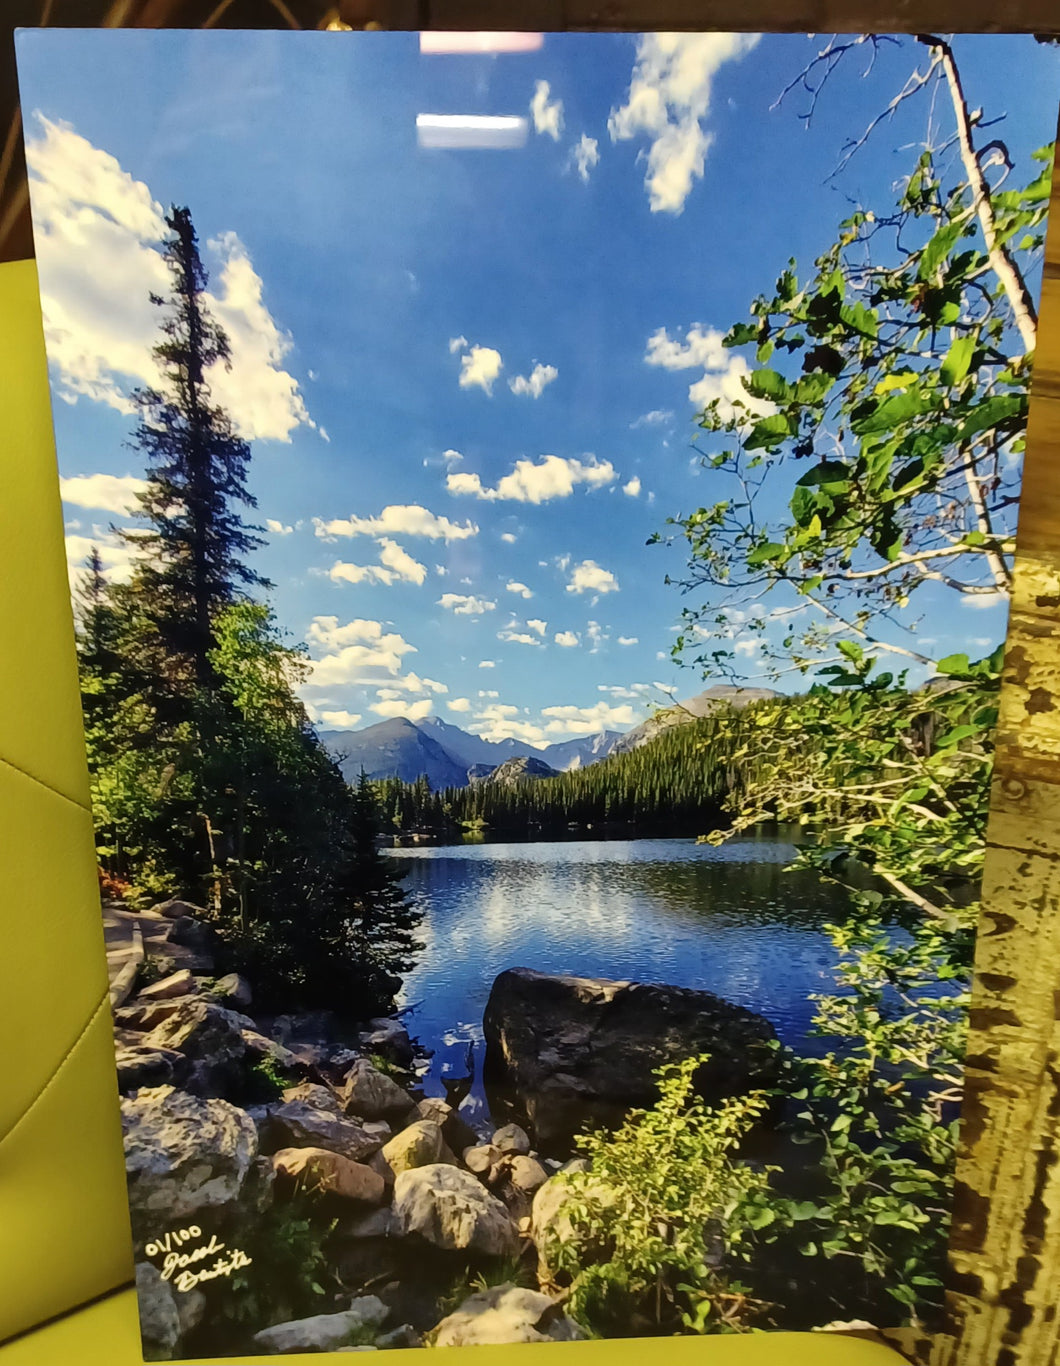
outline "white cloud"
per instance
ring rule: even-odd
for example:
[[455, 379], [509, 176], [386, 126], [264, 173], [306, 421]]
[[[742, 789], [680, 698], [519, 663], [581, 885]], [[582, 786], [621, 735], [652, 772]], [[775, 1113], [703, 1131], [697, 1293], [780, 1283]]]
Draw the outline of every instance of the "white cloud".
[[75, 506], [112, 512], [121, 515], [133, 514], [139, 510], [137, 495], [147, 489], [147, 481], [131, 476], [120, 477], [107, 474], [96, 474], [87, 476], [76, 476], [60, 479], [60, 490], [63, 501]]
[[502, 641], [510, 643], [517, 643], [537, 647], [542, 643], [538, 636], [519, 631], [509, 626], [497, 632], [497, 638]]
[[347, 710], [326, 710], [319, 713], [319, 718], [332, 728], [341, 729], [351, 729], [362, 719], [361, 713], [352, 713]]
[[79, 583], [93, 547], [98, 551], [105, 580], [110, 583], [126, 583], [131, 578], [133, 567], [133, 548], [124, 542], [118, 535], [99, 527], [94, 527], [92, 537], [76, 534], [65, 535], [65, 546], [68, 570], [71, 588]]
[[557, 645], [567, 648], [573, 648], [579, 645], [580, 641], [579, 635], [572, 631], [566, 630], [554, 635], [554, 640]]
[[313, 663], [308, 686], [327, 687], [362, 684], [382, 684], [400, 678], [404, 654], [415, 653], [417, 649], [396, 632], [385, 630], [382, 622], [357, 618], [340, 627], [337, 616], [314, 617], [306, 634], [310, 645], [322, 648], [326, 653]]
[[464, 350], [469, 346], [468, 339], [462, 335], [449, 339], [448, 346], [450, 354], [455, 354]]
[[368, 535], [377, 537], [390, 535], [417, 536], [446, 542], [470, 538], [478, 534], [478, 526], [470, 522], [456, 524], [445, 517], [436, 515], [420, 505], [389, 505], [376, 517], [363, 518], [352, 515], [347, 519], [326, 520], [314, 517], [315, 534], [322, 539]]
[[631, 636], [619, 636], [617, 643], [621, 646], [631, 646], [639, 643], [639, 638]]
[[619, 585], [615, 575], [602, 567], [593, 560], [584, 560], [573, 567], [570, 581], [567, 585], [567, 591], [578, 594], [589, 592], [599, 594], [619, 591]]
[[630, 423], [630, 429], [636, 429], [647, 426], [661, 425], [672, 420], [674, 416], [673, 410], [666, 410], [656, 409], [642, 415]]
[[610, 639], [610, 635], [608, 631], [595, 621], [589, 620], [586, 626], [586, 633], [591, 646], [590, 653], [597, 653], [601, 645]]
[[703, 176], [706, 155], [714, 139], [703, 126], [710, 109], [713, 77], [725, 62], [743, 57], [759, 40], [756, 34], [701, 33], [697, 34], [658, 33], [641, 36], [626, 103], [611, 112], [607, 128], [613, 141], [629, 140], [643, 135], [650, 139], [645, 180], [651, 211], [680, 214], [695, 180]]
[[473, 719], [478, 731], [484, 738], [495, 741], [510, 738], [519, 739], [538, 746], [545, 744], [546, 738], [544, 730], [539, 726], [520, 718], [518, 708], [514, 706], [497, 703], [492, 703], [476, 713]]
[[503, 366], [502, 358], [499, 352], [492, 348], [475, 345], [462, 357], [459, 384], [460, 388], [481, 387], [487, 395], [491, 395], [493, 386]]
[[[151, 293], [167, 297], [171, 278], [157, 247], [168, 234], [161, 208], [146, 185], [125, 172], [118, 161], [64, 124], [38, 115], [27, 145], [44, 324], [50, 360], [58, 374], [58, 394], [71, 404], [83, 396], [129, 414], [135, 410], [129, 395], [136, 386], [159, 387], [161, 378], [152, 350], [158, 339], [163, 312], [149, 302]], [[203, 255], [216, 278], [203, 303], [230, 336], [231, 366], [218, 363], [207, 374], [214, 400], [228, 411], [237, 430], [245, 438], [287, 441], [298, 426], [313, 425], [296, 381], [283, 365], [294, 343], [273, 318], [263, 299], [263, 285], [237, 235], [225, 232], [207, 242]]]
[[472, 703], [468, 698], [462, 697], [451, 699], [446, 705], [449, 710], [456, 713], [466, 713], [471, 711]]
[[517, 540], [516, 534], [509, 532], [501, 533], [500, 540], [509, 544], [515, 544]]
[[1007, 594], [994, 592], [977, 594], [964, 594], [961, 599], [964, 606], [978, 610], [984, 610], [1007, 604], [1009, 600]]
[[759, 639], [745, 638], [735, 642], [734, 647], [734, 654], [741, 655], [750, 658], [757, 654], [762, 648], [762, 643]]
[[397, 543], [384, 537], [379, 540], [380, 552], [380, 564], [364, 566], [338, 561], [330, 568], [329, 577], [335, 582], [346, 581], [354, 584], [372, 582], [388, 585], [401, 581], [422, 584], [427, 576], [427, 568], [412, 557]]
[[550, 718], [545, 728], [548, 734], [575, 734], [615, 728], [628, 727], [636, 724], [637, 716], [629, 704], [617, 706], [602, 701], [591, 707], [579, 707], [571, 705], [545, 707], [542, 711], [543, 716]]
[[540, 619], [528, 619], [526, 623], [527, 628], [536, 632], [543, 637], [547, 630], [547, 621]]
[[446, 593], [438, 600], [438, 604], [447, 610], [451, 610], [456, 615], [478, 616], [496, 608], [496, 602], [472, 595], [463, 595], [451, 593]]
[[483, 669], [492, 669], [496, 667], [496, 661], [490, 660], [483, 660], [479, 662], [478, 668]]
[[511, 593], [516, 594], [525, 599], [531, 599], [534, 595], [527, 585], [517, 581], [509, 581], [506, 585], [506, 590]]
[[635, 498], [639, 496], [642, 486], [639, 476], [633, 476], [622, 488], [622, 492], [628, 496]]
[[517, 376], [509, 381], [509, 387], [514, 394], [521, 395], [529, 394], [536, 399], [540, 397], [545, 387], [558, 377], [558, 370], [555, 366], [536, 363], [529, 377]]
[[597, 165], [600, 159], [599, 145], [597, 140], [583, 133], [578, 143], [572, 148], [570, 156], [570, 163], [576, 170], [583, 183], [588, 183], [592, 169]]
[[275, 519], [266, 519], [265, 525], [267, 530], [275, 535], [286, 536], [293, 533], [294, 529], [293, 525], [287, 525]]
[[452, 473], [447, 476], [447, 489], [453, 495], [469, 495], [485, 501], [507, 500], [539, 504], [557, 498], [570, 496], [577, 484], [585, 484], [594, 489], [612, 483], [619, 477], [610, 461], [598, 461], [594, 456], [582, 461], [546, 455], [536, 462], [526, 459], [517, 461], [512, 472], [502, 478], [495, 488], [483, 486], [479, 474], [467, 472]]
[[752, 397], [745, 388], [744, 380], [751, 372], [746, 360], [723, 345], [723, 332], [697, 323], [687, 329], [684, 340], [670, 336], [666, 328], [660, 328], [649, 337], [644, 359], [647, 364], [672, 371], [703, 368], [703, 377], [689, 386], [688, 399], [699, 409], [716, 399], [721, 400], [720, 415], [727, 420], [737, 415], [737, 402], [748, 411], [740, 416], [751, 418], [775, 412], [772, 403]]
[[392, 718], [403, 717], [411, 721], [424, 719], [431, 713], [434, 705], [430, 698], [411, 703], [403, 699], [387, 699], [379, 700], [370, 706], [370, 710], [385, 718]]
[[499, 697], [499, 693], [495, 690], [479, 690], [477, 695], [481, 699], [495, 699]]
[[550, 102], [550, 82], [539, 79], [535, 84], [534, 94], [530, 104], [530, 108], [536, 133], [549, 135], [554, 141], [558, 141], [563, 127], [563, 101], [558, 99]]

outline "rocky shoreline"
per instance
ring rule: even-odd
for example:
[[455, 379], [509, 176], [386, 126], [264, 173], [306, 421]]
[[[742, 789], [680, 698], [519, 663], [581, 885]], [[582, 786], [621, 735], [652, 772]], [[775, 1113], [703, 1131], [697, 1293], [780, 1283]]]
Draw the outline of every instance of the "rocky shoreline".
[[[342, 1030], [328, 1013], [254, 1017], [252, 985], [236, 974], [213, 976], [210, 931], [197, 907], [173, 900], [146, 914], [162, 923], [134, 995], [115, 1010], [116, 1050], [145, 1355], [150, 1359], [238, 1352], [285, 1352], [576, 1340], [588, 1335], [564, 1310], [565, 1290], [553, 1282], [548, 1250], [565, 1237], [566, 1171], [588, 1165], [569, 1158], [579, 1117], [604, 1118], [650, 1096], [650, 1073], [660, 1062], [709, 1048], [719, 1061], [703, 1082], [710, 1094], [768, 1082], [774, 1062], [768, 1023], [704, 993], [509, 970], [497, 978], [486, 1015], [489, 1066], [523, 1123], [504, 1124], [487, 1137], [473, 1131], [451, 1103], [424, 1095], [417, 1078], [429, 1063], [398, 1018], [373, 1018]], [[270, 1245], [309, 1226], [299, 1222], [308, 1207], [319, 1224], [323, 1279], [313, 1314], [282, 1318], [283, 1285], [269, 1298]]]

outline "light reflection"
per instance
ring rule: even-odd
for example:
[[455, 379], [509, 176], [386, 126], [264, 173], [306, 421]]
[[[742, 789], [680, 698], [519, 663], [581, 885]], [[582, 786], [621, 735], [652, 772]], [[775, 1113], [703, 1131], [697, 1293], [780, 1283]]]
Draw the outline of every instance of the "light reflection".
[[424, 54], [462, 54], [530, 52], [540, 50], [543, 45], [543, 34], [526, 32], [455, 31], [451, 32], [427, 31], [420, 33], [420, 51]]
[[421, 148], [474, 149], [514, 149], [525, 145], [528, 133], [527, 118], [519, 116], [495, 116], [452, 114], [418, 114], [416, 121], [418, 143]]

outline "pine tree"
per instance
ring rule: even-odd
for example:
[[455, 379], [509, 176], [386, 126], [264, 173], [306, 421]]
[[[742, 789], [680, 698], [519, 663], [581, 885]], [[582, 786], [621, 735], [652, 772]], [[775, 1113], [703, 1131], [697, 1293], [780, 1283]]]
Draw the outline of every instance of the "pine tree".
[[153, 349], [163, 381], [161, 389], [141, 388], [132, 395], [140, 416], [131, 445], [146, 455], [147, 488], [140, 496], [140, 511], [151, 529], [126, 533], [126, 539], [137, 551], [136, 600], [155, 638], [149, 665], [179, 691], [210, 683], [213, 622], [218, 611], [234, 601], [241, 587], [267, 583], [245, 563], [245, 556], [263, 543], [255, 527], [245, 524], [237, 508], [257, 506], [247, 486], [250, 446], [236, 431], [230, 416], [213, 402], [208, 379], [210, 368], [231, 358], [228, 337], [210, 315], [204, 298], [208, 283], [189, 209], [174, 206], [165, 221], [171, 232], [162, 252], [172, 280], [168, 297], [152, 294], [152, 303], [165, 310], [161, 340]]
[[378, 1008], [386, 1008], [391, 1002], [403, 975], [413, 967], [415, 954], [424, 946], [414, 937], [423, 915], [411, 902], [401, 886], [402, 875], [397, 866], [380, 851], [382, 812], [373, 785], [362, 770], [352, 794], [352, 813], [348, 863], [339, 889], [348, 897], [351, 949], [364, 977], [364, 989]]

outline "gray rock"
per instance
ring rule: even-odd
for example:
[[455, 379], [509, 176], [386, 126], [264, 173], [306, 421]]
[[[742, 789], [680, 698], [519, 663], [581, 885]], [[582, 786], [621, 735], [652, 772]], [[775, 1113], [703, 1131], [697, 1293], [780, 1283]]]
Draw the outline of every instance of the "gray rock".
[[293, 1075], [304, 1074], [306, 1069], [302, 1060], [286, 1047], [263, 1035], [255, 1029], [242, 1028], [241, 1035], [245, 1047], [247, 1060], [253, 1063], [260, 1062], [267, 1058], [272, 1060], [285, 1071]]
[[338, 1116], [343, 1114], [338, 1097], [329, 1087], [318, 1083], [304, 1082], [287, 1088], [282, 1093], [282, 1102], [300, 1101], [318, 1110], [323, 1110]]
[[531, 1194], [540, 1188], [549, 1179], [549, 1175], [541, 1163], [529, 1156], [515, 1156], [509, 1163], [508, 1177], [512, 1184], [518, 1191]]
[[268, 1106], [268, 1118], [264, 1128], [264, 1146], [271, 1149], [307, 1147], [322, 1148], [355, 1162], [363, 1162], [379, 1150], [381, 1144], [379, 1138], [368, 1133], [355, 1122], [334, 1109], [321, 1109], [301, 1100], [291, 1100]]
[[531, 1150], [531, 1143], [529, 1137], [523, 1129], [517, 1125], [511, 1124], [498, 1129], [493, 1135], [491, 1144], [503, 1154], [528, 1155]]
[[118, 1008], [114, 1013], [115, 1027], [138, 1031], [149, 1031], [173, 1014], [180, 1007], [180, 998], [155, 1002], [140, 1002], [136, 1000], [127, 1005]]
[[358, 1036], [358, 1041], [366, 1053], [376, 1053], [402, 1067], [408, 1067], [412, 1063], [414, 1055], [412, 1044], [408, 1032], [398, 1021], [387, 1018], [369, 1020], [369, 1028]]
[[350, 1335], [383, 1324], [388, 1312], [386, 1306], [376, 1296], [366, 1296], [354, 1300], [348, 1310], [335, 1314], [321, 1315], [272, 1326], [255, 1334], [252, 1340], [258, 1349], [270, 1353], [325, 1352], [343, 1349]]
[[198, 985], [192, 973], [185, 968], [165, 977], [154, 983], [141, 989], [135, 997], [135, 1003], [140, 1004], [156, 1002], [193, 994], [198, 990]]
[[149, 914], [169, 919], [177, 919], [184, 916], [200, 917], [206, 917], [207, 913], [204, 909], [178, 898], [171, 898], [152, 907]]
[[404, 1118], [415, 1108], [414, 1103], [400, 1086], [389, 1077], [377, 1069], [367, 1060], [362, 1058], [357, 1060], [345, 1075], [340, 1092], [343, 1108], [348, 1115], [355, 1115], [365, 1120]]
[[165, 1281], [155, 1266], [145, 1261], [135, 1266], [135, 1277], [140, 1327], [145, 1360], [166, 1360], [176, 1356], [182, 1330], [175, 1297], [169, 1282]]
[[404, 1348], [416, 1348], [424, 1346], [421, 1335], [409, 1324], [403, 1324], [378, 1338], [376, 1345], [379, 1349]]
[[146, 1087], [156, 1087], [179, 1081], [187, 1076], [189, 1069], [188, 1060], [180, 1053], [173, 1050], [117, 1042], [115, 1052], [119, 1091], [124, 1094]]
[[237, 1078], [246, 1048], [238, 1018], [218, 1005], [198, 996], [183, 999], [177, 1010], [143, 1037], [145, 1046], [170, 1049], [183, 1054], [193, 1062], [200, 1086], [202, 1090], [222, 1089], [229, 1080]]
[[[555, 1277], [555, 1251], [574, 1235], [570, 1211], [572, 1199], [587, 1199], [605, 1207], [614, 1201], [613, 1190], [601, 1181], [594, 1181], [584, 1160], [578, 1160], [579, 1165], [570, 1164], [572, 1170], [558, 1173], [537, 1189], [533, 1199], [530, 1228], [530, 1234], [538, 1254], [538, 1280], [543, 1285], [553, 1284]], [[577, 1180], [572, 1185], [569, 1176], [576, 1176]]]
[[454, 1164], [455, 1159], [445, 1143], [439, 1126], [428, 1120], [420, 1120], [403, 1129], [383, 1146], [382, 1154], [395, 1175], [407, 1170], [442, 1162]]
[[662, 1065], [700, 1054], [710, 1055], [695, 1077], [696, 1090], [710, 1102], [773, 1084], [780, 1074], [774, 1029], [766, 1019], [709, 993], [676, 987], [542, 974], [523, 967], [505, 971], [494, 982], [484, 1016], [487, 1083], [515, 1091], [532, 1125], [539, 1146], [562, 1146], [588, 1123], [599, 1126], [617, 1123], [631, 1107], [652, 1105], [658, 1096], [653, 1071]]
[[368, 1166], [348, 1159], [322, 1148], [301, 1147], [284, 1149], [273, 1156], [272, 1165], [285, 1193], [300, 1190], [339, 1200], [372, 1205], [380, 1204], [385, 1199], [385, 1184], [382, 1178]]
[[540, 1342], [568, 1342], [586, 1338], [587, 1334], [547, 1295], [507, 1283], [474, 1293], [436, 1327], [434, 1338], [435, 1347], [450, 1347]]
[[500, 1161], [502, 1155], [499, 1149], [492, 1144], [478, 1144], [465, 1149], [462, 1154], [462, 1159], [467, 1168], [478, 1176], [487, 1177], [492, 1168]]
[[257, 1131], [247, 1113], [222, 1100], [198, 1098], [170, 1087], [141, 1090], [135, 1098], [122, 1100], [128, 1193], [135, 1231], [149, 1239], [161, 1229], [196, 1221], [211, 1223], [237, 1208], [258, 1154]]
[[339, 1239], [362, 1240], [384, 1238], [394, 1235], [395, 1231], [392, 1213], [388, 1206], [364, 1215], [343, 1219], [338, 1222], [335, 1229], [335, 1237]]
[[205, 1315], [207, 1304], [206, 1295], [198, 1288], [179, 1293], [174, 1296], [176, 1303], [182, 1339], [201, 1323]]
[[469, 1172], [448, 1164], [435, 1164], [402, 1172], [395, 1181], [393, 1210], [396, 1228], [401, 1235], [416, 1235], [437, 1247], [450, 1251], [468, 1251], [490, 1256], [514, 1255], [518, 1247], [518, 1235], [505, 1206]]
[[214, 937], [212, 928], [194, 916], [183, 916], [172, 921], [172, 926], [168, 939], [169, 943], [192, 949], [205, 949], [210, 945]]
[[437, 1097], [429, 1097], [417, 1103], [417, 1111], [420, 1117], [437, 1123], [441, 1128], [446, 1143], [453, 1152], [462, 1152], [465, 1148], [478, 1144], [480, 1140], [476, 1132], [463, 1118], [457, 1109], [446, 1101]]
[[249, 983], [239, 973], [229, 973], [217, 979], [213, 987], [213, 992], [217, 997], [231, 1001], [235, 1005], [246, 1008], [252, 1004], [252, 991]]

